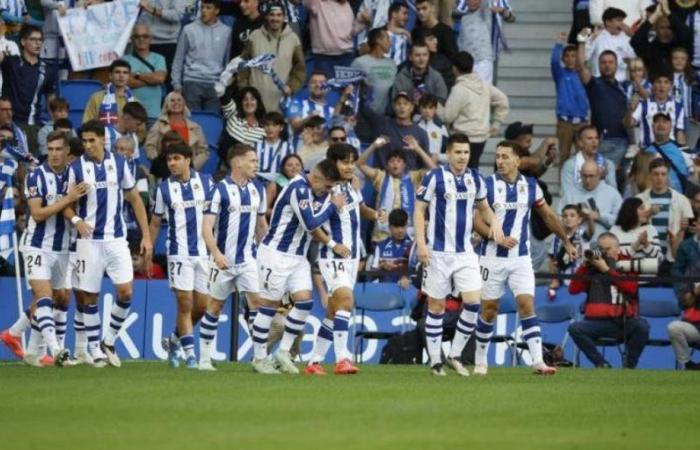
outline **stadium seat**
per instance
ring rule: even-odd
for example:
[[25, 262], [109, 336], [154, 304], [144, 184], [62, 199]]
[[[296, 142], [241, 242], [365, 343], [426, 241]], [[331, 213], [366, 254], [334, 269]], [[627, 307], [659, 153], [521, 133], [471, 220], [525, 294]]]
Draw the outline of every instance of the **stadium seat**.
[[[209, 112], [201, 111], [192, 112], [190, 119], [200, 125], [209, 147], [210, 156], [203, 170], [207, 173], [214, 173], [218, 164], [218, 155], [215, 161], [212, 161], [212, 155], [218, 154], [218, 144], [224, 125], [224, 120], [221, 115]], [[215, 164], [213, 170], [209, 171], [212, 164]]]
[[215, 173], [219, 165], [220, 160], [218, 154], [216, 147], [209, 145], [209, 157], [204, 165], [201, 170], [204, 173], [212, 175]]
[[[549, 304], [538, 307], [536, 312], [538, 320], [540, 324], [554, 324], [571, 323], [575, 320], [576, 314], [576, 307], [570, 303], [558, 303], [554, 304]], [[547, 335], [542, 331], [542, 340], [543, 346], [546, 344], [555, 345], [559, 345], [563, 348], [568, 340], [569, 335], [567, 330], [561, 342], [549, 342], [545, 341]], [[523, 350], [528, 350], [527, 343], [520, 340], [518, 334], [518, 340], [516, 344], [518, 361]]]
[[[84, 110], [90, 97], [96, 92], [103, 89], [103, 85], [99, 81], [93, 80], [65, 80], [60, 82], [59, 87], [59, 95], [67, 100], [70, 106], [71, 110]], [[78, 126], [81, 122], [74, 123], [74, 126]]]
[[[658, 298], [659, 289], [644, 288], [640, 290], [640, 298], [639, 311], [640, 316], [646, 318], [650, 323], [650, 336], [646, 346], [659, 347], [669, 347], [671, 343], [667, 336], [665, 325], [663, 328], [663, 336], [653, 335], [652, 330], [660, 330], [662, 327], [653, 327], [651, 322], [664, 322], [666, 326], [670, 320], [677, 319], [681, 313], [676, 300], [663, 300]], [[657, 299], [649, 299], [649, 295], [657, 294]]]
[[84, 110], [82, 109], [71, 109], [69, 112], [69, 118], [75, 130], [78, 130], [82, 124], [82, 120], [84, 112]]
[[[364, 339], [388, 339], [395, 335], [404, 333], [407, 328], [406, 318], [408, 314], [407, 305], [410, 304], [409, 297], [413, 291], [403, 290], [395, 283], [367, 283], [357, 284], [354, 290], [355, 309], [354, 313], [355, 321], [353, 337], [355, 361], [360, 362], [357, 356], [362, 354], [361, 344]], [[365, 316], [367, 312], [389, 312], [391, 311], [398, 312], [402, 318], [401, 322], [400, 331], [390, 330], [375, 330], [371, 331], [365, 330]]]

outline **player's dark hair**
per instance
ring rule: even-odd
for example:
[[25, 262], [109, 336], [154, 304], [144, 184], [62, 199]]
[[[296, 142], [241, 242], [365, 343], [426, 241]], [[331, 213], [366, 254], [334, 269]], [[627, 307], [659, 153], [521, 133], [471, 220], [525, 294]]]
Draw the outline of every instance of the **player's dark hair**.
[[432, 4], [431, 0], [416, 0], [415, 3], [416, 6], [423, 3], [430, 3]]
[[117, 68], [122, 67], [128, 69], [129, 72], [131, 72], [131, 65], [125, 60], [121, 59], [117, 59], [110, 64], [109, 68], [109, 72], [111, 73]]
[[128, 115], [134, 119], [142, 123], [146, 123], [148, 121], [148, 117], [147, 113], [145, 109], [141, 103], [134, 101], [132, 101], [125, 104], [122, 110], [122, 115]]
[[470, 144], [469, 138], [466, 134], [462, 133], [454, 133], [448, 137], [446, 144], [446, 148], [448, 151], [456, 144]]
[[66, 132], [60, 131], [51, 131], [48, 135], [46, 140], [47, 144], [56, 140], [62, 140], [64, 146], [69, 146], [69, 137]]
[[395, 209], [390, 212], [388, 218], [388, 222], [390, 226], [403, 227], [407, 226], [409, 218], [407, 212], [401, 209]]
[[105, 133], [105, 125], [100, 121], [96, 119], [92, 119], [82, 124], [80, 130], [80, 135], [91, 132], [97, 135], [97, 136], [104, 137]]
[[319, 171], [323, 177], [330, 181], [340, 181], [341, 177], [335, 162], [329, 159], [325, 159], [316, 164], [314, 169]]
[[345, 143], [334, 143], [329, 146], [327, 152], [326, 157], [331, 160], [337, 163], [339, 161], [345, 161], [351, 158], [353, 162], [357, 160], [359, 156], [358, 151], [355, 147], [349, 144]]
[[171, 145], [167, 148], [166, 155], [166, 159], [170, 155], [180, 155], [186, 158], [193, 159], [193, 152], [192, 148], [188, 145], [184, 143], [176, 143]]
[[508, 148], [510, 149], [514, 156], [516, 156], [520, 157], [521, 156], [520, 149], [521, 146], [519, 145], [515, 142], [511, 140], [505, 140], [499, 142], [496, 147], [497, 149], [500, 148]]
[[227, 161], [230, 162], [234, 158], [243, 156], [249, 152], [255, 152], [255, 149], [251, 146], [246, 144], [238, 143], [232, 146], [229, 150], [227, 154]]

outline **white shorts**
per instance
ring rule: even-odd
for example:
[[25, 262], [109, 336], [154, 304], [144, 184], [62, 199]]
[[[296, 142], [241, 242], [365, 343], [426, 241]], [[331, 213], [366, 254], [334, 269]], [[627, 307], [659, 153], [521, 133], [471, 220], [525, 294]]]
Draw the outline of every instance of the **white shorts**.
[[131, 255], [126, 240], [100, 241], [93, 241], [78, 239], [77, 244], [75, 267], [78, 283], [73, 287], [89, 293], [99, 293], [105, 271], [115, 286], [133, 281], [133, 269]]
[[78, 284], [77, 272], [76, 270], [77, 252], [73, 252], [69, 253], [68, 264], [67, 269], [65, 275], [65, 283], [66, 289], [70, 289], [77, 288]]
[[175, 289], [183, 291], [194, 291], [205, 294], [208, 294], [209, 261], [207, 257], [171, 256], [167, 256], [167, 264], [169, 285], [171, 289]]
[[210, 261], [209, 292], [212, 298], [221, 301], [226, 300], [231, 293], [236, 290], [240, 293], [246, 292], [259, 294], [259, 279], [257, 265], [255, 260], [251, 260], [245, 263], [233, 266], [226, 270], [219, 270], [214, 263]]
[[356, 284], [359, 263], [359, 259], [319, 259], [318, 263], [321, 274], [330, 294], [339, 288], [344, 287], [352, 290]]
[[529, 255], [512, 258], [486, 257], [481, 257], [482, 275], [484, 282], [484, 287], [482, 293], [482, 299], [489, 300], [496, 300], [501, 298], [505, 293], [507, 284], [515, 297], [522, 295], [530, 295], [534, 296], [535, 290], [535, 280], [531, 257]]
[[286, 293], [293, 294], [302, 291], [312, 291], [311, 272], [311, 267], [306, 257], [285, 254], [269, 248], [263, 245], [259, 247], [257, 255], [257, 262], [259, 279], [260, 293], [262, 298], [276, 301], [282, 299]]
[[481, 288], [481, 278], [479, 275], [479, 261], [478, 256], [474, 253], [445, 253], [432, 251], [431, 255], [430, 264], [424, 269], [423, 276], [422, 290], [429, 296], [436, 299], [445, 299], [451, 292], [468, 292], [479, 291]]
[[68, 267], [69, 253], [60, 254], [48, 252], [30, 247], [25, 247], [23, 254], [25, 274], [27, 281], [42, 280], [49, 280], [52, 289], [67, 289], [70, 287], [66, 285], [66, 274]]

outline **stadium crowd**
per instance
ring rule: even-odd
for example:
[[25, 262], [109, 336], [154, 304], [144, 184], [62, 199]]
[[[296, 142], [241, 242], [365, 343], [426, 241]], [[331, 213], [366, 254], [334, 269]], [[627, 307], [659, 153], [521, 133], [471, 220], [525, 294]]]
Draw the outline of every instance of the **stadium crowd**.
[[[508, 1], [251, 0], [225, 1], [139, 0], [140, 14], [126, 54], [107, 67], [86, 72], [71, 71], [57, 21], [69, 7], [89, 7], [98, 1], [0, 0], [1, 53], [0, 142], [2, 148], [0, 192], [13, 200], [16, 234], [23, 237], [34, 214], [29, 205], [37, 194], [37, 168], [52, 165], [52, 142], [70, 146], [70, 158], [85, 161], [89, 135], [100, 137], [106, 155], [122, 155], [132, 182], [118, 208], [132, 254], [134, 278], [172, 278], [172, 263], [165, 245], [157, 246], [151, 265], [149, 243], [168, 227], [162, 190], [180, 169], [173, 154], [190, 161], [205, 190], [240, 169], [231, 165], [251, 147], [258, 166], [251, 176], [262, 200], [258, 212], [274, 223], [275, 205], [305, 173], [315, 194], [314, 179], [333, 179], [324, 163], [350, 158], [354, 172], [347, 180], [374, 208], [363, 209], [357, 271], [379, 271], [371, 277], [408, 286], [416, 266], [427, 261], [420, 250], [432, 225], [413, 221], [431, 200], [424, 195], [435, 170], [454, 168], [455, 146], [468, 142], [468, 172], [479, 186], [477, 170], [490, 138], [505, 136], [498, 149], [511, 149], [518, 173], [531, 181], [533, 211], [552, 201], [541, 175], [558, 167], [562, 194], [554, 206], [556, 227], [542, 214], [517, 216], [526, 225], [511, 234], [525, 250], [515, 256], [532, 258], [531, 271], [550, 271], [549, 298], [556, 303], [558, 289], [588, 293], [583, 318], [569, 329], [574, 342], [598, 368], [610, 366], [596, 349], [595, 340], [605, 337], [624, 340], [628, 348], [625, 366], [634, 367], [648, 339], [649, 326], [638, 314], [638, 283], [620, 275], [625, 272], [696, 278], [700, 273], [700, 165], [697, 143], [700, 129], [700, 7], [681, 8], [672, 1], [574, 1], [573, 30], [557, 36], [551, 52], [551, 72], [556, 88], [556, 134], [533, 148], [533, 125], [508, 121], [509, 97], [493, 84], [496, 59], [505, 46], [504, 29], [517, 18]], [[700, 344], [700, 282], [678, 281], [673, 284], [684, 316], [667, 327], [678, 362], [690, 370], [700, 366], [690, 360], [690, 347]], [[466, 299], [456, 329], [480, 342], [491, 338], [494, 310], [477, 307]], [[185, 289], [175, 285], [178, 304], [195, 304], [185, 311], [201, 320], [202, 329], [215, 330], [219, 310]], [[309, 259], [317, 265], [312, 280], [322, 299], [337, 298], [317, 262], [336, 241], [315, 237]], [[485, 211], [477, 208], [472, 244], [484, 256], [490, 243], [504, 250]], [[58, 86], [64, 80], [97, 80], [105, 86], [77, 105]], [[442, 318], [428, 301], [422, 314], [425, 335], [442, 334]], [[191, 321], [183, 333], [179, 318], [176, 331], [163, 345], [193, 350]], [[55, 191], [68, 208], [82, 195], [79, 176], [66, 176], [75, 191]], [[15, 264], [28, 276], [32, 268], [24, 249], [22, 260], [3, 260], [2, 273], [13, 276]], [[105, 342], [109, 360], [122, 318], [113, 311]], [[66, 328], [65, 312], [54, 301], [54, 322], [59, 348]], [[307, 299], [295, 298], [275, 312], [293, 319]], [[319, 334], [329, 336], [350, 317], [327, 318]], [[39, 302], [22, 325], [42, 330], [34, 321], [46, 304]], [[17, 324], [0, 335], [17, 352]], [[434, 350], [427, 344], [435, 375], [443, 373]], [[540, 337], [538, 324], [523, 320], [533, 339]], [[259, 318], [264, 307], [250, 314], [254, 339]], [[497, 155], [497, 182], [509, 168]], [[344, 201], [329, 200], [339, 209], [355, 201], [349, 193]], [[202, 235], [203, 254], [211, 253], [205, 225]], [[122, 309], [128, 313], [131, 292], [123, 291]], [[211, 119], [218, 122], [220, 136], [208, 134]], [[621, 269], [620, 261], [638, 262], [637, 269]], [[446, 363], [460, 371], [453, 361], [462, 353], [452, 351]], [[70, 210], [77, 227], [83, 212]], [[350, 144], [357, 152], [353, 158], [341, 144]], [[535, 313], [519, 301], [520, 312]], [[213, 267], [223, 269], [212, 252]], [[441, 298], [430, 289], [423, 296]], [[277, 370], [260, 364], [258, 371]], [[168, 246], [177, 240], [171, 231]], [[291, 337], [298, 343], [299, 329]]]

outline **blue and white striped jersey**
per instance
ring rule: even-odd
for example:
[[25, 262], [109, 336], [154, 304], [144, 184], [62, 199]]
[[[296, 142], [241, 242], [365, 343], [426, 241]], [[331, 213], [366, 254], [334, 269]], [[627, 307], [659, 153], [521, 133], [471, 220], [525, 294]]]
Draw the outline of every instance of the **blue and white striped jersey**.
[[[324, 127], [327, 131], [331, 124], [334, 112], [334, 106], [327, 104], [320, 104], [315, 102], [310, 98], [301, 99], [297, 98], [292, 98], [283, 109], [285, 118], [288, 122], [294, 118], [305, 119], [313, 115], [317, 115], [324, 118], [326, 122]], [[295, 149], [299, 140], [301, 133], [295, 133], [290, 123], [288, 126], [288, 136]]]
[[[337, 209], [331, 202], [325, 203], [326, 196], [320, 197], [315, 197], [307, 178], [303, 175], [296, 175], [281, 191], [273, 207], [269, 231], [261, 243], [274, 250], [292, 255], [306, 256], [311, 239], [309, 233], [324, 224]], [[318, 211], [317, 215], [313, 211]]]
[[684, 117], [684, 124], [687, 128], [688, 123], [687, 122], [692, 111], [692, 88], [686, 79], [684, 73], [674, 73], [674, 78], [672, 92], [672, 96], [675, 102], [683, 104]]
[[473, 213], [475, 202], [486, 199], [486, 191], [483, 179], [477, 170], [467, 169], [463, 175], [455, 175], [447, 165], [442, 165], [427, 173], [417, 191], [417, 199], [424, 202], [428, 203], [429, 219], [427, 234], [427, 242], [430, 249], [440, 252], [465, 253], [474, 253], [471, 238], [473, 223]]
[[654, 142], [653, 125], [653, 117], [658, 113], [666, 113], [670, 115], [672, 122], [672, 126], [670, 140], [676, 140], [676, 130], [685, 130], [685, 114], [682, 101], [677, 101], [670, 95], [665, 101], [657, 102], [652, 95], [649, 99], [643, 100], [638, 105], [633, 114], [633, 119], [638, 125], [641, 131], [640, 136], [640, 148], [645, 148]]
[[[123, 136], [113, 125], [105, 125], [105, 137], [104, 141], [105, 151], [117, 151], [113, 147], [118, 139]], [[140, 158], [140, 154], [138, 138], [136, 133], [131, 133], [129, 137], [131, 138], [134, 143], [134, 153], [131, 159], [137, 160]]]
[[255, 233], [258, 216], [265, 215], [267, 204], [265, 190], [262, 184], [256, 180], [250, 181], [242, 186], [238, 184], [230, 177], [226, 177], [225, 179], [216, 184], [212, 192], [212, 198], [210, 206], [205, 214], [216, 216], [214, 233], [219, 251], [223, 253], [231, 264], [242, 264], [252, 260], [255, 256]]
[[387, 32], [390, 38], [390, 51], [384, 56], [392, 59], [396, 63], [397, 67], [406, 61], [408, 57], [408, 53], [409, 45], [407, 38], [403, 35], [394, 33], [388, 30]]
[[[68, 253], [71, 224], [63, 216], [61, 211], [38, 224], [30, 214], [28, 220], [27, 229], [24, 235], [23, 246], [42, 250], [54, 253]], [[26, 200], [41, 199], [41, 207], [49, 206], [61, 200], [67, 191], [67, 169], [57, 174], [49, 166], [46, 162], [34, 170], [27, 176], [25, 188]]]
[[199, 257], [208, 255], [202, 234], [203, 213], [208, 209], [211, 200], [212, 182], [210, 176], [191, 170], [189, 181], [182, 183], [172, 176], [160, 183], [157, 188], [154, 214], [165, 217], [168, 225], [168, 232], [166, 244], [168, 251], [168, 256], [186, 256]]
[[290, 145], [288, 141], [279, 140], [273, 144], [264, 139], [256, 143], [256, 150], [259, 164], [258, 174], [275, 174], [280, 172], [282, 159], [289, 154], [294, 153], [294, 148]]
[[[362, 245], [361, 235], [360, 212], [360, 207], [364, 202], [361, 192], [354, 189], [350, 183], [346, 183], [333, 189], [335, 192], [344, 194], [346, 204], [341, 211], [334, 210], [331, 214], [329, 220], [322, 227], [325, 232], [337, 243], [345, 245], [351, 252], [351, 259], [359, 259]], [[335, 254], [330, 247], [323, 245], [320, 250], [320, 258], [327, 259], [344, 259]], [[326, 202], [330, 202], [330, 196], [327, 196]]]
[[105, 240], [124, 239], [126, 235], [126, 228], [122, 212], [124, 200], [123, 191], [129, 191], [135, 187], [135, 181], [125, 159], [120, 155], [106, 151], [103, 161], [99, 163], [85, 154], [71, 164], [68, 173], [68, 188], [85, 181], [90, 187], [87, 193], [78, 200], [77, 215], [93, 227], [93, 232], [90, 240]]
[[532, 208], [542, 206], [545, 202], [542, 191], [534, 178], [518, 174], [515, 183], [511, 184], [506, 181], [497, 173], [485, 179], [488, 201], [502, 227], [504, 235], [514, 238], [520, 243], [510, 250], [497, 244], [491, 240], [482, 245], [481, 255], [491, 257], [507, 257], [528, 256], [530, 247], [529, 234], [530, 215]]

